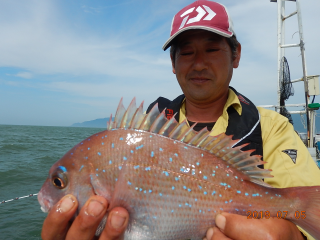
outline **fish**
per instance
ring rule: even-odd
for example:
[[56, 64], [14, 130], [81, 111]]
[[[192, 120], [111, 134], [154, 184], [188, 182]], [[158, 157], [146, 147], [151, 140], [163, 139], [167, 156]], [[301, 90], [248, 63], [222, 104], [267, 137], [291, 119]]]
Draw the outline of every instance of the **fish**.
[[[147, 114], [143, 112], [143, 101], [137, 109], [135, 97], [126, 110], [121, 99], [114, 120], [110, 117], [106, 130], [95, 134], [77, 144], [50, 168], [49, 174], [38, 195], [38, 200], [43, 211], [48, 212], [65, 194], [74, 194], [79, 202], [79, 210], [92, 195], [100, 195], [109, 201], [108, 212], [115, 207], [123, 207], [128, 210], [130, 218], [125, 235], [125, 240], [170, 239], [203, 239], [208, 228], [215, 226], [215, 216], [223, 212], [228, 212], [254, 218], [269, 218], [280, 217], [290, 221], [304, 229], [314, 237], [319, 239], [320, 233], [320, 186], [286, 188], [282, 189], [274, 188], [263, 182], [264, 178], [272, 177], [271, 170], [257, 167], [265, 163], [260, 156], [251, 154], [254, 150], [241, 151], [245, 145], [233, 147], [240, 141], [226, 135], [210, 136], [210, 132], [205, 128], [197, 132], [185, 121], [179, 124], [174, 117], [168, 119], [163, 111], [159, 112], [157, 104]], [[96, 231], [97, 236], [102, 232], [107, 214]]]

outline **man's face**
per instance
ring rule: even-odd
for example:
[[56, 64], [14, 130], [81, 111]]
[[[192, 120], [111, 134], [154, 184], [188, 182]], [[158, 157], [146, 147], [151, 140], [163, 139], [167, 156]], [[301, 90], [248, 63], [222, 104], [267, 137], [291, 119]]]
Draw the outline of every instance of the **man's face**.
[[227, 96], [228, 88], [232, 77], [233, 69], [238, 67], [240, 58], [241, 46], [238, 46], [237, 55], [234, 59], [229, 45], [224, 37], [208, 31], [200, 30], [190, 30], [183, 33], [178, 36], [177, 43], [177, 49], [175, 58], [175, 62], [172, 62], [173, 69], [182, 90], [188, 100], [198, 104], [213, 102], [222, 97]]

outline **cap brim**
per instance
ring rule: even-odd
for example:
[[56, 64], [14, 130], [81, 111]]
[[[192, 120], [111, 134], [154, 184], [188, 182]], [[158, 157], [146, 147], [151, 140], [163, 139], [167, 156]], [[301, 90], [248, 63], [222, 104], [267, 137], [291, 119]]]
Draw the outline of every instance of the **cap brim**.
[[224, 37], [230, 38], [235, 34], [232, 32], [228, 32], [222, 31], [218, 29], [214, 29], [210, 27], [202, 26], [190, 26], [188, 27], [182, 28], [182, 29], [178, 31], [168, 39], [165, 43], [162, 48], [164, 51], [171, 46], [172, 40], [178, 36], [181, 33], [188, 30], [195, 29], [200, 29], [210, 31], [220, 35]]

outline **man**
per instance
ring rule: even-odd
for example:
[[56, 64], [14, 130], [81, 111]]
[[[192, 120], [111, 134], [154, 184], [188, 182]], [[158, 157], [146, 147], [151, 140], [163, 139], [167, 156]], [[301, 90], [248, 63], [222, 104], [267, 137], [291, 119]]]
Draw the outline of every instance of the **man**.
[[[217, 3], [204, 0], [199, 0], [187, 6], [177, 13], [173, 19], [171, 36], [164, 46], [164, 50], [171, 46], [171, 57], [173, 70], [184, 94], [172, 101], [160, 97], [148, 107], [148, 111], [157, 101], [160, 109], [167, 108], [166, 115], [170, 118], [177, 111], [176, 119], [181, 122], [187, 119], [190, 124], [197, 122], [196, 130], [206, 126], [212, 130], [211, 135], [215, 135], [225, 132], [241, 140], [238, 144], [248, 143], [247, 149], [257, 149], [253, 154], [263, 155], [264, 160], [268, 162], [264, 168], [273, 170], [274, 178], [264, 180], [275, 187], [285, 187], [315, 185], [320, 185], [320, 172], [300, 139], [286, 119], [275, 112], [256, 107], [245, 97], [229, 87], [232, 76], [233, 68], [238, 68], [241, 54], [241, 46], [236, 39], [230, 18], [225, 7]], [[98, 196], [90, 198], [70, 227], [69, 221], [77, 209], [77, 202], [75, 197], [68, 195], [61, 200], [49, 213], [44, 223], [42, 234], [43, 239], [92, 239], [96, 229], [106, 211], [108, 204], [106, 200]], [[308, 234], [287, 220], [279, 219], [249, 219], [245, 216], [223, 213], [216, 216], [216, 225], [207, 231], [207, 240], [220, 239], [233, 239], [237, 240], [258, 239], [312, 239]], [[129, 217], [127, 211], [121, 208], [117, 208], [112, 210], [108, 218], [105, 229], [99, 239], [120, 239], [127, 226]]]

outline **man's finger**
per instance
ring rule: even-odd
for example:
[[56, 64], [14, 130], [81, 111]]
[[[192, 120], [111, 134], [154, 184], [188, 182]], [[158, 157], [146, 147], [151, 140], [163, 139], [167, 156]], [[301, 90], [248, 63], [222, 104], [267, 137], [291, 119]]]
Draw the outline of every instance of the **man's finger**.
[[109, 213], [106, 225], [104, 230], [101, 235], [100, 239], [105, 240], [118, 240], [123, 239], [125, 230], [126, 230], [128, 223], [129, 219], [129, 215], [127, 211], [124, 208], [116, 207]]
[[232, 240], [232, 239], [226, 236], [216, 227], [212, 228], [210, 228], [207, 232], [206, 236], [207, 240]]
[[75, 197], [71, 195], [66, 195], [55, 205], [53, 206], [43, 224], [42, 232], [41, 235], [43, 240], [49, 240], [53, 239], [57, 240], [64, 239], [67, 231], [70, 224], [69, 222], [70, 220], [73, 216], [77, 209], [78, 205], [78, 203]]
[[215, 221], [216, 221], [216, 225], [223, 234], [232, 239], [240, 240], [255, 239], [279, 239], [284, 240], [303, 239], [301, 234], [296, 225], [291, 222], [287, 220], [275, 218], [265, 219], [247, 219], [247, 217], [235, 214], [223, 213], [217, 215]]
[[95, 195], [88, 200], [82, 208], [79, 214], [75, 219], [70, 228], [67, 234], [66, 239], [88, 240], [93, 238], [98, 227], [103, 217], [105, 216], [108, 205], [108, 203], [106, 199], [100, 196]]

